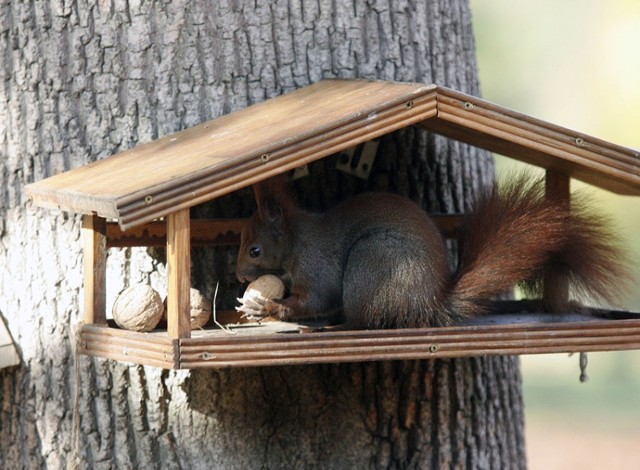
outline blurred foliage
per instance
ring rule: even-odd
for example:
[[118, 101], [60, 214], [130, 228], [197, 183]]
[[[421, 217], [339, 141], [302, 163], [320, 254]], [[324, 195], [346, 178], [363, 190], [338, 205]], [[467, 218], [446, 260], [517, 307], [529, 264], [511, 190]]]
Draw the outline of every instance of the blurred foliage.
[[[640, 40], [640, 0], [565, 0], [561, 2], [553, 0], [470, 0], [472, 9], [481, 82], [484, 98], [501, 105], [624, 146], [640, 149], [640, 55], [637, 51]], [[553, 468], [599, 468], [592, 452], [603, 451], [602, 443], [614, 443], [606, 452], [623, 453], [626, 461], [640, 462], [640, 447], [622, 445], [631, 435], [640, 438], [640, 350], [611, 353], [590, 353], [588, 370], [591, 380], [585, 384], [579, 383], [578, 355], [523, 356], [524, 395], [528, 421], [533, 432], [540, 423], [557, 432], [559, 448], [566, 452], [553, 454]], [[594, 188], [587, 188], [602, 210], [610, 215], [629, 249], [635, 273], [632, 290], [619, 306], [640, 312], [640, 198], [624, 197]], [[523, 165], [513, 160], [498, 157], [498, 177], [512, 171], [514, 166]], [[529, 456], [533, 468], [547, 450], [550, 442], [540, 442], [541, 446], [529, 445], [542, 453]], [[587, 433], [597, 433], [598, 448], [588, 438]], [[584, 455], [569, 457], [570, 449], [577, 449]]]
[[[640, 39], [640, 2], [636, 0], [617, 0], [610, 2], [595, 0], [540, 0], [533, 2], [522, 0], [471, 0], [482, 89], [485, 98], [504, 106], [624, 146], [640, 149], [640, 55], [637, 50]], [[640, 311], [640, 208], [640, 198], [620, 196], [593, 188], [594, 195], [602, 211], [610, 214], [630, 250], [631, 263], [635, 268], [634, 286], [627, 299], [621, 299], [620, 307]], [[511, 159], [498, 159], [499, 175], [507, 173], [514, 164]]]

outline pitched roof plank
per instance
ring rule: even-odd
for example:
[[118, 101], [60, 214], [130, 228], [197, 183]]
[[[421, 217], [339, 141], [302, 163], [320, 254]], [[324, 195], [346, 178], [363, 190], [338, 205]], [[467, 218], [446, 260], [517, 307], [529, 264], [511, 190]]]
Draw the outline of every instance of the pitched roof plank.
[[640, 152], [620, 146], [519, 113], [506, 109], [477, 98], [445, 88], [438, 87], [438, 116], [420, 124], [431, 131], [541, 167], [558, 171], [593, 185], [621, 194], [640, 195]]
[[263, 102], [174, 134], [32, 184], [26, 189], [35, 204], [83, 213], [95, 212], [104, 217], [118, 219], [123, 229], [158, 218], [171, 212], [201, 203], [277, 174], [435, 115], [435, 86], [375, 81], [327, 80]]
[[640, 152], [619, 146], [530, 117], [468, 95], [435, 85], [357, 80], [325, 80], [120, 153], [29, 185], [26, 190], [36, 205], [117, 219], [123, 230], [204, 202], [406, 126], [416, 124], [437, 133], [546, 168], [559, 171], [581, 180], [618, 193], [640, 195]]

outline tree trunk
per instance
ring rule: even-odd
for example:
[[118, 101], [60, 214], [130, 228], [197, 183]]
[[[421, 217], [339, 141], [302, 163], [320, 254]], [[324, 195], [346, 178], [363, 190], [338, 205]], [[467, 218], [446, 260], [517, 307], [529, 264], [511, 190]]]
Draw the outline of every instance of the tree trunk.
[[[56, 1], [47, 2], [1, 2], [0, 7], [0, 237], [0, 311], [19, 348], [23, 365], [0, 371], [0, 468], [176, 468], [447, 468], [519, 468], [525, 466], [522, 404], [518, 360], [508, 357], [173, 372], [75, 355], [75, 326], [82, 318], [82, 264], [79, 216], [35, 209], [25, 200], [24, 185], [327, 77], [365, 78], [436, 83], [474, 94], [479, 92], [467, 0], [314, 2], [225, 0], [208, 2]], [[493, 180], [490, 156], [473, 148], [412, 129], [383, 138], [373, 174], [367, 183], [336, 173], [330, 158], [311, 167], [311, 178], [299, 183], [303, 201], [311, 206], [325, 206], [350, 193], [369, 188], [389, 189], [408, 195], [430, 210], [464, 211], [479, 186]], [[111, 250], [108, 262], [108, 306], [124, 285], [144, 280], [164, 292], [165, 269], [160, 255], [143, 249]], [[232, 282], [233, 254], [215, 252], [194, 267], [194, 281], [209, 291], [217, 278], [229, 299], [236, 295]], [[193, 212], [213, 211], [219, 216], [246, 214], [253, 210], [246, 190], [243, 197], [236, 196]]]

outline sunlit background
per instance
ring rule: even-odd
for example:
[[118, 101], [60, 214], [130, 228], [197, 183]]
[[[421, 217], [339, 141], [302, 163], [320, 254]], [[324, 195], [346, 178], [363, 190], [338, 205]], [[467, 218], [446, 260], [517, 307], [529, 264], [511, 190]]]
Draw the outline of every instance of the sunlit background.
[[[535, 0], [471, 0], [483, 96], [490, 101], [553, 123], [629, 147], [640, 149], [640, 0]], [[579, 382], [580, 373], [578, 356], [556, 355], [528, 356], [522, 357], [529, 465], [530, 469], [640, 469], [640, 351], [614, 353], [590, 353], [588, 369], [590, 380], [583, 384]], [[616, 196], [606, 192], [588, 189], [598, 194], [602, 209], [614, 216], [616, 225], [631, 248], [637, 279], [630, 295], [620, 306], [640, 312], [640, 198]], [[499, 174], [510, 170], [513, 160], [499, 159]]]

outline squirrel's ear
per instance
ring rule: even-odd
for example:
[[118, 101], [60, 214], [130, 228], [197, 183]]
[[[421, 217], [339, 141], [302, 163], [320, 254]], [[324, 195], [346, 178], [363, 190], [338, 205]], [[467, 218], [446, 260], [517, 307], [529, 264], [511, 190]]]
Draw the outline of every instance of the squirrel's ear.
[[276, 193], [274, 193], [268, 183], [262, 182], [257, 184], [253, 185], [254, 195], [256, 200], [258, 216], [262, 222], [271, 224], [279, 222], [282, 219], [284, 211], [283, 207], [280, 203]]
[[264, 221], [264, 212], [265, 190], [264, 182], [260, 182], [252, 186], [257, 206], [257, 210], [259, 218]]
[[281, 226], [284, 218], [284, 208], [276, 198], [271, 197], [267, 197], [263, 202], [261, 213], [261, 217], [263, 221], [267, 224], [277, 228]]
[[257, 207], [258, 216], [263, 222], [272, 224], [282, 222], [286, 212], [292, 207], [292, 200], [286, 179], [283, 174], [267, 180], [253, 185], [253, 189]]

